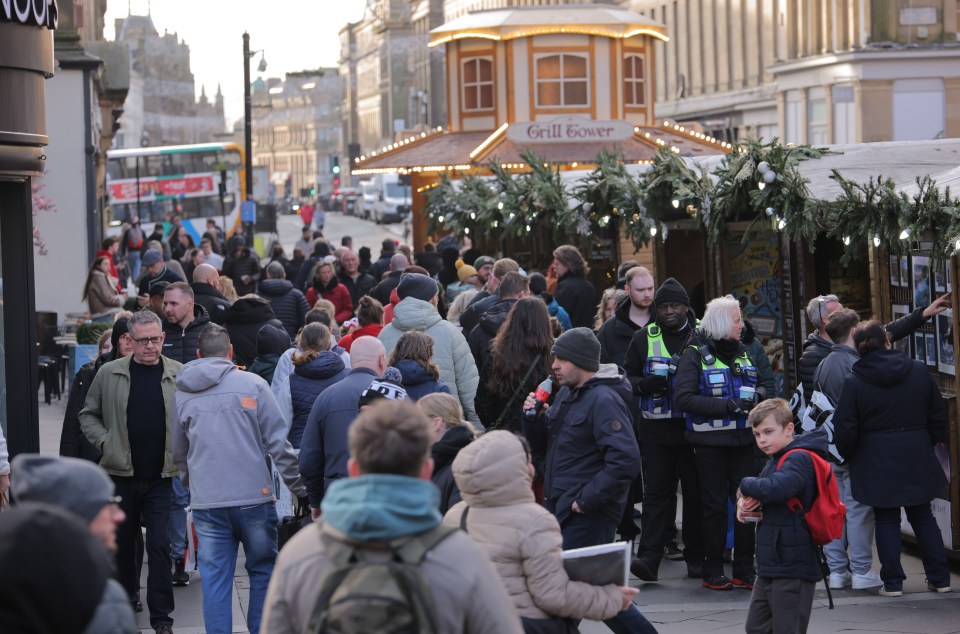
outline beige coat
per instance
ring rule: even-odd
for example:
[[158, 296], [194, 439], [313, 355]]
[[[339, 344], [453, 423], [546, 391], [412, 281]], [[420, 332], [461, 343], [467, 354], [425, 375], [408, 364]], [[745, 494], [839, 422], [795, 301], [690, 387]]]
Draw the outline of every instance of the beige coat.
[[91, 317], [95, 318], [119, 312], [124, 304], [124, 297], [116, 291], [116, 279], [106, 276], [102, 271], [96, 270], [93, 274], [92, 280], [87, 293], [87, 299]]
[[543, 619], [553, 616], [598, 620], [611, 618], [621, 611], [622, 595], [617, 585], [597, 586], [569, 580], [562, 564], [562, 537], [559, 524], [551, 513], [535, 502], [525, 452], [519, 440], [510, 432], [493, 430], [462, 449], [453, 463], [453, 472], [464, 501], [450, 509], [443, 520], [445, 524], [458, 527], [465, 508], [470, 507], [466, 524], [467, 532], [487, 553], [499, 573], [519, 615], [526, 618]]

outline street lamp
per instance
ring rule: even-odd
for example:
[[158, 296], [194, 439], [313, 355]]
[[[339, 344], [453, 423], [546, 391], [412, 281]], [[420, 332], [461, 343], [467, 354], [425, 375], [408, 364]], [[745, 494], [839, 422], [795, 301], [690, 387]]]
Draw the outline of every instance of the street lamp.
[[[246, 200], [253, 200], [252, 149], [251, 90], [250, 75], [250, 60], [257, 52], [261, 53], [261, 59], [257, 71], [263, 73], [266, 69], [266, 64], [262, 49], [251, 53], [249, 33], [244, 32], [243, 37], [244, 73], [244, 133], [245, 167], [245, 182]], [[251, 240], [253, 233], [253, 227], [248, 227], [247, 240]]]

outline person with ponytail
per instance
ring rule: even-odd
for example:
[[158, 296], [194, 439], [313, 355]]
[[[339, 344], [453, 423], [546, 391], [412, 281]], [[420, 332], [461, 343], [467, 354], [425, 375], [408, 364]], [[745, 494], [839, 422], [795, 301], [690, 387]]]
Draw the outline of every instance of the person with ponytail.
[[298, 346], [292, 357], [294, 369], [289, 378], [289, 401], [280, 403], [281, 409], [291, 422], [288, 438], [295, 449], [299, 450], [306, 422], [315, 401], [324, 390], [346, 376], [348, 372], [343, 361], [338, 353], [331, 350], [333, 344], [330, 331], [325, 325], [315, 322], [303, 327], [298, 336], [297, 342]]
[[377, 337], [383, 328], [384, 310], [382, 304], [377, 300], [367, 295], [359, 297], [358, 306], [355, 313], [360, 327], [339, 339], [339, 346], [349, 352], [352, 343], [358, 338], [364, 336]]

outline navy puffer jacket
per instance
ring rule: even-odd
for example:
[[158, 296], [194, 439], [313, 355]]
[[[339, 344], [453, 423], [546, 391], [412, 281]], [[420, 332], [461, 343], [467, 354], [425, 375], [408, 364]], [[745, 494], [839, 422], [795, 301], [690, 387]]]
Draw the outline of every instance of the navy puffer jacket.
[[801, 515], [790, 510], [785, 502], [795, 496], [799, 499], [804, 509], [809, 509], [818, 491], [812, 459], [805, 451], [794, 452], [787, 457], [781, 469], [777, 470], [777, 465], [784, 453], [796, 449], [806, 449], [826, 456], [828, 442], [825, 429], [819, 429], [797, 437], [779, 452], [771, 456], [759, 477], [747, 477], [742, 480], [740, 490], [746, 496], [753, 497], [762, 503], [763, 518], [757, 526], [755, 550], [758, 576], [769, 578], [787, 578], [817, 581], [822, 579], [818, 555], [810, 535], [803, 524]]
[[344, 378], [347, 373], [344, 363], [337, 352], [329, 351], [323, 351], [314, 359], [304, 365], [296, 366], [289, 380], [293, 411], [293, 419], [288, 438], [295, 449], [299, 449], [307, 419], [318, 396], [328, 387]]
[[397, 368], [400, 372], [402, 377], [402, 385], [406, 391], [409, 399], [415, 401], [429, 394], [436, 393], [444, 393], [449, 394], [450, 390], [444, 381], [435, 378], [422, 366], [410, 359], [406, 359], [397, 362]]

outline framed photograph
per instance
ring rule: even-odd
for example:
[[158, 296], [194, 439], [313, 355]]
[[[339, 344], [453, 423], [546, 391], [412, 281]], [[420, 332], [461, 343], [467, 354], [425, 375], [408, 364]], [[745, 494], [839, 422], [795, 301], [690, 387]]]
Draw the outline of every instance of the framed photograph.
[[900, 285], [906, 287], [910, 287], [910, 275], [909, 260], [908, 256], [900, 256]]
[[900, 286], [900, 269], [898, 256], [890, 255], [889, 258], [889, 268], [890, 282], [891, 286]]
[[926, 361], [926, 347], [924, 333], [920, 332], [916, 332], [914, 335], [914, 358], [919, 361], [925, 363]]
[[938, 360], [937, 368], [940, 372], [956, 376], [954, 345], [953, 340], [953, 319], [952, 310], [948, 310], [939, 314], [935, 317]]
[[934, 287], [937, 294], [943, 294], [946, 290], [946, 270], [941, 264], [941, 268], [937, 269], [934, 273], [934, 281], [935, 279]]
[[913, 298], [913, 305], [917, 307], [926, 307], [931, 303], [932, 299], [931, 294], [932, 280], [929, 257], [923, 256], [913, 256], [911, 270], [911, 290]]
[[[906, 304], [892, 304], [892, 321], [895, 321], [910, 314], [910, 306]], [[908, 336], [892, 343], [892, 347], [905, 353], [909, 356], [910, 352], [910, 337]]]
[[937, 340], [934, 333], [925, 333], [926, 355], [926, 363], [928, 366], [937, 367]]

